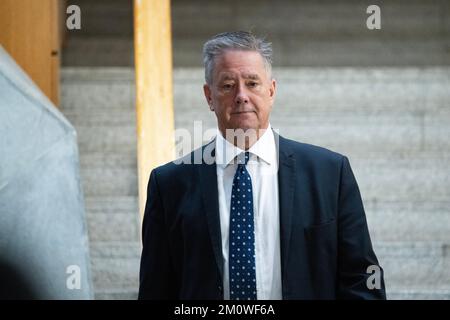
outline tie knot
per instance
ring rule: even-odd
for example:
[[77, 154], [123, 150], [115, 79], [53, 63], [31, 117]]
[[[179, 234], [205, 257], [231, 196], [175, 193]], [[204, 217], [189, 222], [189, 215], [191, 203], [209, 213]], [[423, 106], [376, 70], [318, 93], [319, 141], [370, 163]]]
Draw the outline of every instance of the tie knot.
[[246, 166], [249, 160], [250, 155], [249, 152], [245, 152], [244, 159], [245, 157], [245, 164]]
[[248, 162], [250, 157], [250, 153], [249, 152], [245, 152], [245, 153], [242, 154], [242, 152], [238, 157], [238, 165], [240, 166], [245, 165], [243, 166], [247, 165]]

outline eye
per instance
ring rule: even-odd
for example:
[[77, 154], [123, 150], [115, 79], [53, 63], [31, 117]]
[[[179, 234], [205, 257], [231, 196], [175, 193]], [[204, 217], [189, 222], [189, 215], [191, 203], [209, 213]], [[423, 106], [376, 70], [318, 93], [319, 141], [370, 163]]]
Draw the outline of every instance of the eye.
[[222, 89], [227, 90], [228, 90], [232, 89], [233, 85], [232, 83], [225, 83], [222, 85]]
[[258, 84], [258, 82], [254, 81], [249, 81], [247, 85], [252, 88], [257, 86]]

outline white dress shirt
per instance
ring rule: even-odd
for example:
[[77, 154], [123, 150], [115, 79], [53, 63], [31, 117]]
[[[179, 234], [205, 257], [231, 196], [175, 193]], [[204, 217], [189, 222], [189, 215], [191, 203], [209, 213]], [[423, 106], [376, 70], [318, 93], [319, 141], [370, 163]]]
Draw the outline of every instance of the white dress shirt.
[[[251, 177], [252, 182], [254, 213], [256, 281], [257, 287], [257, 300], [263, 300], [271, 299], [275, 300], [282, 299], [281, 273], [280, 240], [279, 204], [278, 185], [278, 160], [274, 134], [269, 124], [269, 128], [248, 151], [250, 155], [250, 159], [246, 167]], [[216, 141], [216, 159], [219, 206], [222, 243], [222, 252], [224, 264], [223, 283], [225, 299], [229, 300], [229, 262], [228, 258], [229, 246], [229, 226], [232, 185], [237, 166], [235, 159], [237, 155], [245, 152], [227, 141], [218, 130]]]

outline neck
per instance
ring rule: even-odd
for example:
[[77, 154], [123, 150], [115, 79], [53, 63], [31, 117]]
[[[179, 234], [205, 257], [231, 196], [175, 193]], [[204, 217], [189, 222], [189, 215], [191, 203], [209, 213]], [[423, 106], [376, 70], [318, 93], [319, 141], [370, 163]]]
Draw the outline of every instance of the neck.
[[251, 148], [266, 131], [268, 129], [268, 125], [266, 129], [232, 129], [220, 130], [223, 137], [229, 142], [235, 146], [243, 150], [247, 150]]

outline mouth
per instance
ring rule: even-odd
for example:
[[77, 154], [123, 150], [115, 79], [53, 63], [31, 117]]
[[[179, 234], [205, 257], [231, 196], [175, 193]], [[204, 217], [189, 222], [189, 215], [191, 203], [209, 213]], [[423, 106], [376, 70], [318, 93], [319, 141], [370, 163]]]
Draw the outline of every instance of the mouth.
[[256, 111], [240, 111], [238, 112], [232, 112], [231, 115], [236, 115], [249, 113], [253, 113]]

